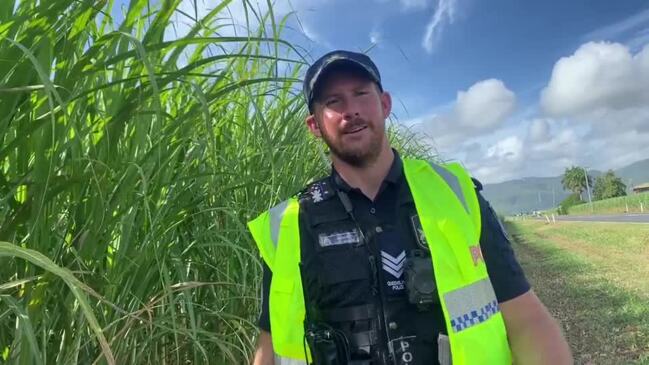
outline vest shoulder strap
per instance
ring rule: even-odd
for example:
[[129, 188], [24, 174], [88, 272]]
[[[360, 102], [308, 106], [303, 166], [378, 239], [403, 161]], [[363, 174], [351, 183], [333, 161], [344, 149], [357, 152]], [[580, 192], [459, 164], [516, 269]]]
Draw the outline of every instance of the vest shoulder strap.
[[441, 164], [431, 161], [425, 162], [430, 166], [437, 175], [440, 176], [453, 192], [462, 205], [464, 209], [469, 216], [476, 229], [477, 236], [479, 237], [481, 232], [481, 214], [476, 189], [482, 187], [477, 185], [466, 170], [459, 163], [455, 162]]
[[434, 162], [429, 162], [430, 165], [437, 174], [441, 176], [446, 183], [451, 189], [460, 201], [464, 207], [466, 211], [470, 213], [465, 194], [462, 188], [461, 182], [458, 176], [457, 176], [448, 168], [449, 164], [441, 165]]
[[248, 222], [248, 226], [263, 259], [272, 271], [275, 260], [275, 254], [278, 246], [280, 229], [282, 221], [287, 210], [291, 204], [297, 204], [296, 198], [290, 198], [276, 205], [260, 215], [252, 221]]
[[481, 212], [477, 192], [482, 189], [482, 185], [477, 180], [473, 179], [463, 166], [456, 162], [444, 164], [444, 166], [447, 170], [453, 173], [453, 175], [457, 177], [460, 187], [465, 199], [465, 207], [470, 215], [479, 238], [481, 234]]

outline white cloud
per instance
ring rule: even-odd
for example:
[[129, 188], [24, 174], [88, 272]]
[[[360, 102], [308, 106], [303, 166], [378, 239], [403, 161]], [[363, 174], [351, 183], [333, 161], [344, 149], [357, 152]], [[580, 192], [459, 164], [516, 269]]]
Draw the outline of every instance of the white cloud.
[[[434, 8], [432, 15], [425, 28], [425, 31], [421, 41], [422, 46], [427, 53], [432, 53], [440, 39], [444, 29], [455, 22], [458, 11], [458, 0], [398, 0], [401, 7], [401, 11], [405, 13], [426, 11], [430, 8]], [[376, 0], [377, 2], [385, 4], [391, 2], [391, 0]]]
[[522, 160], [523, 154], [523, 141], [517, 136], [511, 136], [497, 142], [497, 143], [487, 149], [486, 154], [486, 158], [495, 158], [507, 161], [511, 163], [516, 163]]
[[319, 44], [325, 48], [333, 48], [331, 44], [326, 40], [318, 33], [311, 28], [304, 20], [300, 20], [299, 23], [300, 28], [304, 36], [310, 41]]
[[[432, 0], [398, 0], [399, 4], [400, 4], [403, 11], [411, 11], [422, 10], [427, 8], [435, 2]], [[375, 0], [379, 3], [383, 4], [392, 2], [392, 0]]]
[[372, 30], [369, 35], [370, 42], [373, 44], [378, 44], [382, 42], [382, 34], [377, 30]]
[[[231, 14], [233, 22], [237, 25], [244, 27], [249, 24], [253, 29], [259, 25], [257, 19], [251, 10], [254, 10], [260, 17], [269, 12], [269, 2], [262, 0], [245, 1], [239, 0], [231, 1], [227, 7], [227, 11], [223, 14]], [[293, 0], [291, 1], [271, 1], [272, 10], [276, 19], [280, 19], [287, 14], [303, 5], [303, 1], [297, 0]], [[223, 0], [202, 0], [208, 2], [211, 6], [209, 7], [214, 7], [220, 4]], [[194, 0], [183, 0], [184, 3], [188, 2], [193, 3]], [[248, 15], [248, 19], [246, 19], [246, 12]]]
[[422, 46], [428, 53], [432, 53], [439, 39], [440, 35], [445, 27], [453, 23], [455, 20], [457, 8], [457, 0], [438, 0], [437, 7], [431, 19], [427, 25], [425, 34], [422, 40]]
[[585, 41], [596, 41], [611, 40], [619, 38], [629, 34], [630, 33], [636, 33], [631, 35], [631, 39], [637, 38], [637, 30], [641, 28], [640, 33], [649, 29], [649, 9], [644, 10], [618, 22], [606, 26], [595, 30], [583, 36]]
[[534, 119], [530, 124], [528, 131], [528, 137], [531, 141], [538, 142], [547, 141], [550, 136], [550, 128], [549, 123], [547, 119]]
[[630, 50], [635, 50], [642, 49], [643, 45], [649, 44], [649, 27], [634, 33], [633, 35], [626, 43]]
[[[250, 1], [236, 0], [230, 2], [217, 16], [219, 26], [218, 33], [223, 36], [245, 35], [249, 30], [254, 32], [261, 25], [252, 10], [262, 17], [269, 12], [269, 3], [264, 0], [254, 0]], [[197, 15], [199, 20], [223, 2], [220, 0], [182, 0], [177, 9], [192, 16]], [[310, 4], [309, 0], [277, 0], [270, 3], [276, 19], [280, 19], [293, 11], [299, 13], [307, 8]], [[184, 36], [195, 25], [195, 20], [187, 18], [183, 13], [176, 12], [172, 19], [176, 29], [167, 29], [165, 39], [175, 39]], [[315, 41], [318, 37], [308, 30], [307, 25], [302, 21], [298, 22], [307, 37]]]
[[570, 165], [579, 165], [602, 171], [619, 168], [649, 156], [649, 61], [649, 45], [634, 53], [626, 46], [616, 43], [590, 43], [583, 45], [572, 55], [556, 62], [552, 75], [541, 95], [539, 113], [528, 113], [517, 123], [503, 123], [510, 119], [517, 97], [499, 80], [487, 80], [476, 83], [467, 90], [459, 92], [454, 104], [446, 108], [446, 112], [427, 119], [425, 132], [434, 137], [435, 144], [444, 159], [458, 159], [466, 165], [470, 172], [484, 183], [494, 183], [527, 176], [559, 176]]
[[[602, 171], [619, 168], [649, 157], [649, 107], [642, 112], [636, 111], [633, 117], [630, 111], [612, 111], [597, 117], [608, 120], [607, 124], [597, 119], [589, 123], [572, 118], [559, 120], [550, 118], [525, 120], [500, 130], [495, 135], [478, 137], [447, 151], [446, 158], [452, 157], [461, 159], [472, 174], [484, 183], [494, 183], [527, 176], [560, 176], [566, 168], [572, 165], [586, 166]], [[630, 118], [634, 119], [630, 127], [621, 127]]]
[[649, 133], [645, 132], [641, 132], [634, 130], [622, 130], [617, 134], [604, 139], [600, 139], [603, 150], [595, 156], [589, 161], [590, 165], [602, 171], [611, 168], [618, 168], [642, 159], [649, 157]]
[[404, 8], [405, 9], [407, 10], [412, 9], [417, 9], [419, 10], [427, 8], [430, 5], [431, 1], [427, 0], [400, 0], [400, 2]]
[[469, 150], [471, 144], [461, 146], [457, 153], [462, 154], [466, 164], [472, 174], [484, 183], [495, 183], [525, 176], [555, 176], [560, 174], [567, 165], [574, 164], [579, 156], [581, 143], [580, 136], [576, 131], [554, 120], [548, 119], [523, 120], [517, 125], [501, 130], [496, 138], [488, 142], [489, 139], [483, 139], [484, 148], [479, 151]]
[[471, 174], [483, 183], [490, 183], [514, 178], [524, 163], [525, 159], [525, 154], [523, 142], [518, 136], [511, 136], [497, 141], [492, 145], [482, 149], [481, 154], [474, 159], [469, 160], [467, 155], [466, 165]]
[[[262, 0], [235, 0], [230, 2], [213, 17], [210, 24], [202, 24], [203, 28], [202, 32], [207, 31], [208, 36], [218, 36], [225, 37], [236, 36], [243, 37], [251, 33], [255, 33], [264, 27], [268, 37], [272, 37], [271, 23], [269, 19], [263, 19], [269, 12], [269, 2]], [[190, 30], [208, 14], [221, 5], [222, 0], [181, 0], [171, 19], [171, 24], [165, 29], [164, 40], [170, 40], [178, 39], [187, 35]], [[290, 24], [283, 32], [281, 37], [286, 37], [290, 31], [297, 32], [306, 38], [311, 43], [316, 43], [330, 48], [329, 44], [320, 38], [319, 35], [310, 30], [309, 25], [298, 16], [312, 6], [309, 0], [276, 0], [270, 2], [276, 22], [289, 15]], [[208, 45], [206, 52], [207, 56], [224, 52], [237, 52], [244, 42], [221, 42], [218, 46]], [[177, 65], [183, 67], [190, 56], [196, 50], [196, 45], [189, 45], [183, 52]], [[290, 63], [279, 62], [280, 75], [290, 73]], [[280, 45], [280, 53], [290, 54], [289, 58], [294, 58], [295, 54], [287, 47]], [[265, 24], [260, 24], [259, 16]]]
[[626, 46], [616, 43], [608, 43], [604, 42], [596, 43], [591, 42], [581, 46], [572, 56], [561, 58], [555, 65], [548, 85], [541, 93], [541, 106], [548, 114], [558, 116], [567, 116], [580, 114], [599, 109], [621, 109], [646, 104], [649, 100], [649, 44], [640, 52], [633, 56]]
[[623, 130], [634, 130], [640, 132], [649, 132], [649, 104], [641, 106], [619, 110], [611, 109], [601, 109], [570, 118], [574, 124], [582, 124], [590, 126], [593, 136], [598, 138], [620, 133]]
[[491, 79], [477, 82], [465, 91], [459, 91], [455, 101], [434, 113], [404, 123], [410, 125], [415, 125], [415, 128], [432, 140], [441, 151], [455, 150], [459, 145], [476, 136], [484, 136], [494, 132], [512, 115], [516, 104], [516, 96], [501, 80]]
[[482, 130], [496, 127], [512, 114], [516, 104], [516, 98], [513, 92], [508, 89], [501, 80], [490, 79], [476, 83], [467, 90], [458, 92], [455, 109], [455, 112], [458, 122], [465, 126]]
[[548, 134], [545, 140], [536, 140], [529, 139], [527, 147], [529, 152], [535, 154], [542, 159], [565, 157], [574, 157], [574, 155], [579, 153], [578, 146], [582, 143], [581, 138], [574, 129], [560, 129], [556, 134], [552, 135]]

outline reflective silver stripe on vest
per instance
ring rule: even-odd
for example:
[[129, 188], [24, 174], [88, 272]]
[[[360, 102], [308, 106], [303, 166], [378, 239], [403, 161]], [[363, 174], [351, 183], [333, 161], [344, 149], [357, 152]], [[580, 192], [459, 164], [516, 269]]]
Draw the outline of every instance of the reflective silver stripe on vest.
[[278, 243], [278, 238], [280, 227], [281, 222], [289, 202], [289, 200], [286, 200], [277, 205], [269, 210], [270, 218], [271, 238], [273, 242], [276, 248]]
[[302, 360], [284, 357], [280, 355], [276, 354], [275, 353], [274, 360], [275, 360], [274, 364], [277, 365], [307, 365], [306, 361]]
[[456, 333], [473, 326], [484, 322], [499, 311], [498, 303], [492, 286], [488, 278], [484, 279], [469, 285], [455, 290], [444, 295], [444, 298], [450, 319], [452, 329]]
[[458, 198], [464, 207], [467, 212], [470, 213], [466, 203], [465, 198], [460, 185], [458, 178], [446, 169], [432, 162], [428, 162], [431, 166], [444, 180], [449, 186]]

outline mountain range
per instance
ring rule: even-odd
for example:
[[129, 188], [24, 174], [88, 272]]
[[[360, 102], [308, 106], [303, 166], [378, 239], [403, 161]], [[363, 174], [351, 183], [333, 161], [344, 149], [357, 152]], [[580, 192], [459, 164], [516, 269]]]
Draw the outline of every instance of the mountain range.
[[[569, 191], [564, 191], [561, 182], [562, 176], [554, 177], [529, 177], [492, 184], [484, 184], [482, 193], [499, 214], [515, 214], [521, 212], [528, 212], [548, 209], [556, 206], [569, 195]], [[627, 185], [628, 190], [631, 194], [631, 187], [643, 183], [649, 182], [649, 159], [645, 159], [612, 171]], [[589, 169], [589, 173], [594, 179], [603, 172]]]

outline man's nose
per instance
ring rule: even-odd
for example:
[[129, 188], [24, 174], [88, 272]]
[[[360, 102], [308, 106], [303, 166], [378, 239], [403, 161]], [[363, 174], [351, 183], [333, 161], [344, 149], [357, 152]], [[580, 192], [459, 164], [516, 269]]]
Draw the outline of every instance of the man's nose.
[[345, 108], [343, 112], [343, 115], [344, 119], [349, 120], [353, 120], [359, 117], [360, 115], [358, 106], [355, 102], [351, 101], [346, 103]]
[[354, 119], [359, 117], [360, 115], [358, 111], [345, 111], [347, 112], [343, 113], [345, 119], [350, 119], [348, 120]]

